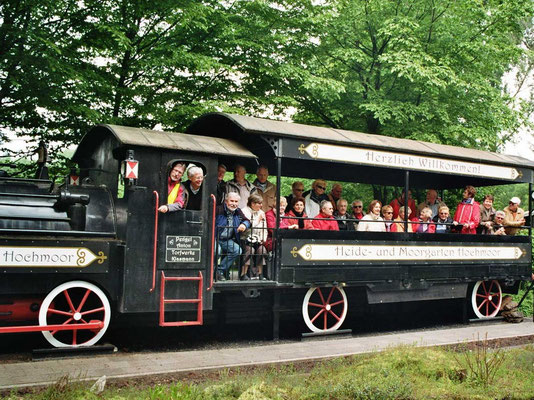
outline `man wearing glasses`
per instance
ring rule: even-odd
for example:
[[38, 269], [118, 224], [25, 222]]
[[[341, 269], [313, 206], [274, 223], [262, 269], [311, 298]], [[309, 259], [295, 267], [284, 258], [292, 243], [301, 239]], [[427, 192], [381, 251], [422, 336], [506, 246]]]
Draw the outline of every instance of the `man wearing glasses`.
[[312, 189], [309, 193], [305, 195], [305, 211], [308, 216], [315, 216], [319, 214], [321, 210], [320, 204], [324, 200], [328, 200], [328, 196], [326, 194], [326, 181], [320, 179], [316, 179], [312, 184]]
[[364, 215], [363, 212], [363, 204], [361, 200], [354, 200], [352, 203], [352, 213], [351, 218], [354, 219], [359, 220], [355, 222], [354, 223], [355, 228], [357, 228], [358, 222]]

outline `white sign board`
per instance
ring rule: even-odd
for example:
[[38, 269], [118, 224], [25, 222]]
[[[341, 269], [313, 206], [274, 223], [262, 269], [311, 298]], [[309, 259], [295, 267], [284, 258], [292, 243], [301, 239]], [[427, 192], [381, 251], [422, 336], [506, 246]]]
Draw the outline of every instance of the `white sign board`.
[[107, 257], [101, 250], [97, 256], [90, 250], [86, 248], [70, 248], [54, 247], [50, 248], [36, 247], [14, 247], [0, 246], [0, 268], [5, 267], [60, 267], [83, 268], [88, 266], [98, 259], [98, 264], [102, 264]]

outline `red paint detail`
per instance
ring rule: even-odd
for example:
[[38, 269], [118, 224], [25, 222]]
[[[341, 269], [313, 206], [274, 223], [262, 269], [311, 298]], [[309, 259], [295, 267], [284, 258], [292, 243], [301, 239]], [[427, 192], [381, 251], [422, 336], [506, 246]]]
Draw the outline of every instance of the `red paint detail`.
[[[161, 272], [160, 289], [160, 306], [159, 325], [164, 327], [175, 326], [182, 326], [203, 325], [203, 312], [202, 308], [203, 290], [203, 278], [201, 270], [198, 277], [166, 277], [164, 271]], [[165, 299], [165, 285], [167, 281], [198, 281], [198, 298], [178, 299]], [[165, 304], [197, 304], [197, 320], [193, 321], [181, 321], [169, 322], [165, 321]]]
[[38, 319], [39, 307], [35, 307], [36, 311], [32, 311], [31, 308], [32, 304], [40, 305], [43, 299], [41, 298], [15, 298], [10, 300], [11, 304], [0, 304], [0, 320], [9, 321], [21, 321], [36, 320]]
[[157, 239], [158, 226], [159, 210], [158, 212], [159, 206], [159, 194], [157, 191], [153, 191], [155, 198], [155, 217], [154, 226], [153, 255], [153, 264], [152, 285], [149, 291], [151, 293], [154, 291], [156, 283], [156, 270], [157, 250], [157, 244], [158, 240]]
[[138, 165], [138, 161], [127, 161], [126, 176], [126, 178], [131, 179], [137, 179], [137, 176], [136, 169]]
[[[342, 307], [339, 314], [342, 315], [345, 309], [345, 303], [343, 299], [331, 302], [332, 298], [335, 292], [340, 290], [336, 287], [332, 287], [326, 299], [325, 298], [320, 287], [316, 287], [316, 292], [319, 298], [321, 303], [308, 301], [308, 307], [315, 307], [315, 309], [319, 308], [320, 310], [309, 320], [312, 324], [322, 315], [322, 323], [319, 319], [318, 324], [314, 324], [318, 327], [322, 324], [322, 329], [325, 330], [329, 329], [328, 322], [328, 316], [331, 315], [336, 321], [334, 324], [342, 318], [334, 312], [333, 307], [337, 306], [342, 305]], [[328, 305], [330, 305], [331, 310], [327, 310]]]
[[70, 175], [70, 180], [69, 184], [73, 186], [79, 186], [79, 176], [74, 175]]
[[[214, 244], [215, 242], [215, 230], [216, 208], [216, 199], [215, 195], [211, 194], [210, 198], [212, 202], [212, 210], [211, 233], [211, 243]], [[210, 284], [206, 290], [209, 291], [213, 288], [214, 269], [214, 258], [215, 246], [212, 245], [210, 252]]]
[[0, 327], [0, 334], [5, 333], [19, 333], [28, 332], [51, 331], [66, 331], [73, 330], [71, 331], [84, 330], [93, 330], [100, 331], [104, 326], [103, 320], [96, 322], [91, 322], [87, 324], [65, 324], [45, 325], [41, 326], [37, 325], [30, 325], [7, 327]]

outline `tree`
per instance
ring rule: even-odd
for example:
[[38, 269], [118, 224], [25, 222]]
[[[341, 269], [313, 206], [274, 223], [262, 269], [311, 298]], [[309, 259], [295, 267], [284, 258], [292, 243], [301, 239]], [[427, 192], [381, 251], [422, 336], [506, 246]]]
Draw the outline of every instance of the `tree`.
[[271, 70], [270, 76], [261, 78], [268, 92], [274, 92], [280, 97], [291, 97], [297, 110], [295, 117], [297, 121], [346, 129], [491, 150], [497, 150], [502, 141], [499, 134], [503, 132], [515, 133], [525, 121], [523, 109], [509, 107], [512, 99], [503, 91], [502, 76], [524, 54], [517, 41], [524, 34], [524, 22], [533, 14], [533, 4], [530, 0], [467, 2], [420, 0], [409, 1], [373, 0], [356, 1], [336, 0], [312, 8], [301, 20], [309, 24], [308, 38], [297, 45], [292, 42], [286, 43], [277, 56], [265, 59], [257, 76]]

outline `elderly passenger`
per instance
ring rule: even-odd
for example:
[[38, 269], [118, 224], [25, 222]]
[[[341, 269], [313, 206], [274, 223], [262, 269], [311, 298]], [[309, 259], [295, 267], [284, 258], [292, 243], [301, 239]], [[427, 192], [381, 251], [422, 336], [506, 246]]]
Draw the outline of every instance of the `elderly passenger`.
[[306, 213], [310, 216], [317, 215], [320, 211], [320, 205], [323, 200], [329, 200], [325, 193], [326, 189], [326, 181], [320, 179], [316, 179], [312, 184], [312, 190], [304, 196], [305, 198], [305, 207]]
[[333, 207], [331, 202], [327, 200], [322, 201], [320, 206], [321, 210], [319, 214], [314, 217], [315, 218], [312, 222], [313, 227], [318, 230], [328, 230], [339, 231], [338, 224], [333, 215]]
[[226, 192], [226, 182], [224, 181], [224, 177], [226, 173], [227, 169], [226, 165], [222, 164], [218, 164], [217, 175], [217, 183], [216, 198], [217, 204], [221, 204], [224, 200], [224, 196]]
[[352, 213], [351, 218], [357, 221], [353, 221], [354, 228], [357, 229], [357, 226], [359, 222], [363, 217], [364, 216], [363, 207], [363, 202], [360, 200], [354, 200], [352, 203]]
[[[402, 206], [399, 209], [399, 213], [398, 217], [394, 219], [395, 223], [395, 231], [398, 232], [405, 232], [405, 225], [404, 221], [405, 217], [405, 208], [406, 207]], [[407, 224], [407, 230], [408, 234], [413, 232], [412, 225], [409, 221]], [[408, 213], [411, 213], [411, 209], [409, 207], [408, 209]]]
[[303, 183], [299, 181], [295, 181], [292, 185], [292, 194], [286, 196], [287, 202], [286, 212], [287, 214], [290, 210], [291, 205], [293, 198], [298, 197], [303, 197], [304, 187]]
[[172, 212], [185, 208], [187, 201], [187, 193], [181, 183], [181, 179], [186, 169], [186, 164], [182, 162], [178, 161], [172, 164], [168, 174], [167, 187], [167, 204], [159, 207], [158, 211], [163, 213]]
[[247, 206], [243, 210], [243, 214], [251, 221], [251, 227], [244, 232], [245, 244], [245, 257], [239, 280], [248, 280], [249, 278], [247, 273], [250, 267], [250, 272], [251, 278], [263, 280], [267, 279], [263, 275], [263, 268], [266, 263], [266, 259], [267, 251], [265, 245], [267, 238], [267, 226], [265, 214], [262, 208], [263, 199], [261, 195], [256, 193], [250, 195], [247, 201]]
[[504, 222], [505, 230], [507, 235], [515, 235], [518, 231], [521, 226], [525, 225], [525, 214], [523, 209], [519, 208], [521, 202], [518, 197], [512, 197], [509, 202], [508, 206], [504, 208], [505, 217]]
[[[400, 207], [405, 206], [404, 202], [405, 198], [405, 190], [403, 189], [400, 196], [391, 201], [390, 204], [393, 208], [394, 215], [393, 213], [394, 218], [398, 217]], [[412, 193], [410, 189], [408, 192], [408, 206], [411, 211], [409, 215], [410, 220], [417, 218], [415, 214], [417, 209], [415, 202], [412, 198]]]
[[239, 194], [240, 198], [239, 207], [241, 209], [245, 208], [247, 204], [248, 198], [252, 193], [256, 192], [256, 187], [253, 185], [245, 178], [246, 174], [246, 170], [244, 166], [240, 165], [236, 165], [234, 169], [234, 178], [226, 183], [226, 194], [233, 192]]
[[438, 197], [438, 192], [434, 189], [428, 189], [426, 195], [426, 200], [418, 205], [418, 207], [419, 215], [423, 208], [428, 207], [431, 209], [432, 213], [432, 218], [436, 217], [438, 215], [439, 207], [445, 205], [445, 204], [440, 201]]
[[216, 212], [216, 218], [215, 223], [217, 235], [218, 254], [221, 258], [217, 271], [217, 280], [222, 281], [226, 280], [226, 276], [230, 267], [241, 253], [240, 240], [240, 234], [246, 230], [251, 226], [250, 222], [238, 207], [240, 198], [237, 193], [231, 192], [227, 194], [224, 204], [217, 207]]
[[388, 205], [384, 205], [381, 210], [382, 214], [382, 218], [383, 217], [386, 229], [386, 232], [396, 232], [396, 225], [394, 221], [393, 220], [393, 210], [392, 206]]
[[339, 230], [344, 231], [352, 230], [353, 232], [355, 229], [355, 224], [351, 221], [346, 221], [352, 217], [347, 214], [348, 202], [344, 199], [339, 199], [337, 203], [337, 209], [334, 213], [334, 217], [337, 221]]
[[[273, 231], [276, 227], [276, 220], [277, 216], [276, 207], [265, 213], [266, 217], [268, 232], [268, 237], [265, 246], [268, 251], [272, 251], [273, 243]], [[280, 199], [280, 205], [279, 212], [280, 216], [279, 229], [290, 229], [288, 223], [288, 219], [284, 218], [285, 214], [285, 210], [287, 206], [287, 201], [285, 197], [281, 196]], [[294, 225], [291, 229], [295, 229]]]
[[188, 180], [182, 184], [186, 190], [188, 194], [188, 198], [187, 203], [185, 208], [191, 210], [200, 210], [202, 201], [202, 183], [204, 179], [204, 173], [201, 167], [195, 166], [191, 166], [187, 172], [188, 176]]
[[451, 225], [453, 221], [450, 215], [450, 209], [446, 206], [440, 206], [438, 211], [438, 215], [433, 218], [433, 222], [435, 222], [436, 226], [435, 233], [450, 233], [451, 229]]
[[461, 227], [461, 234], [475, 234], [480, 221], [480, 204], [474, 200], [476, 194], [476, 190], [472, 185], [466, 186], [462, 195], [463, 199], [458, 205], [453, 220], [453, 225], [457, 227]]
[[385, 232], [386, 230], [383, 218], [380, 215], [381, 210], [382, 206], [381, 202], [377, 200], [373, 200], [370, 204], [368, 208], [368, 212], [359, 222], [357, 230], [359, 231], [378, 232]]
[[263, 201], [262, 209], [265, 213], [275, 207], [276, 203], [276, 185], [275, 185], [268, 181], [269, 173], [268, 169], [265, 165], [261, 165], [257, 168], [256, 175], [257, 177], [253, 184], [256, 188], [258, 194], [262, 195]]
[[289, 229], [306, 229], [311, 230], [315, 229], [312, 224], [311, 220], [307, 219], [307, 216], [305, 212], [305, 201], [303, 197], [294, 197], [291, 203], [290, 211], [286, 214], [289, 218], [287, 220]]
[[496, 210], [493, 208], [493, 204], [494, 198], [491, 194], [486, 194], [484, 198], [482, 205], [480, 208], [480, 222], [477, 228], [477, 234], [491, 234], [491, 228], [494, 222], [494, 218]]
[[341, 197], [343, 188], [341, 184], [337, 183], [332, 186], [330, 193], [327, 195], [328, 199], [331, 203], [334, 209], [334, 213], [337, 209], [337, 203]]
[[432, 222], [432, 210], [428, 207], [424, 207], [421, 211], [418, 223], [414, 223], [413, 231], [416, 233], [435, 233], [435, 226]]
[[487, 234], [496, 235], [506, 235], [504, 223], [505, 216], [505, 212], [501, 210], [495, 212], [494, 222], [490, 228]]

